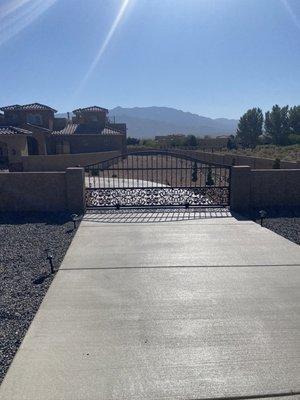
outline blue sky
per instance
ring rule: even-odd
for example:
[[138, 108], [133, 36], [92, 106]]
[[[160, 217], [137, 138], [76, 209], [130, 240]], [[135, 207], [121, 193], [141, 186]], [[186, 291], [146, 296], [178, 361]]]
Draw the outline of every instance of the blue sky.
[[300, 0], [83, 0], [0, 0], [0, 105], [19, 104], [38, 101], [57, 108], [60, 112], [69, 111], [77, 107], [97, 104], [109, 108], [120, 105], [124, 107], [143, 106], [169, 106], [211, 117], [237, 118], [250, 107], [259, 106], [265, 111], [274, 104], [300, 104]]

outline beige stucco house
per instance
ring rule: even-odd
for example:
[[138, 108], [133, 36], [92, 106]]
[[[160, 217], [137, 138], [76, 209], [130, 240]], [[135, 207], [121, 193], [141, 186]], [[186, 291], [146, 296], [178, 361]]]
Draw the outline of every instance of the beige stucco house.
[[67, 118], [55, 118], [56, 110], [48, 106], [38, 103], [7, 106], [0, 108], [0, 166], [10, 166], [10, 169], [20, 169], [20, 161], [21, 157], [29, 155], [75, 154], [110, 151], [115, 151], [124, 152], [126, 149], [126, 124], [114, 124], [110, 122], [107, 116], [108, 110], [101, 107], [95, 106], [77, 109], [73, 111], [74, 116], [71, 120]]

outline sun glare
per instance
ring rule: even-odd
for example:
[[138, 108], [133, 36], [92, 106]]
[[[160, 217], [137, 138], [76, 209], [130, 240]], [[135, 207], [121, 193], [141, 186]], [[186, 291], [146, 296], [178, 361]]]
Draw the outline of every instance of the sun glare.
[[11, 0], [3, 3], [0, 7], [0, 45], [4, 44], [8, 40], [15, 36], [29, 25], [32, 23], [50, 7], [58, 0]]
[[78, 94], [84, 86], [93, 72], [97, 65], [100, 61], [111, 40], [112, 39], [115, 32], [122, 20], [129, 5], [132, 1], [133, 0], [123, 0], [117, 15], [113, 23], [106, 36], [104, 41], [101, 45], [95, 57], [83, 79], [80, 84], [76, 92], [76, 94]]

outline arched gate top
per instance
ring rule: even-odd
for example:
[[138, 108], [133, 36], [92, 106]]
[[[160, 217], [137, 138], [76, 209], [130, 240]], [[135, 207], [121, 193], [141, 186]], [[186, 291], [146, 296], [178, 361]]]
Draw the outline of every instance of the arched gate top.
[[160, 149], [156, 150], [148, 150], [130, 151], [106, 160], [99, 161], [99, 162], [87, 165], [85, 167], [86, 170], [92, 169], [96, 167], [101, 167], [101, 164], [106, 165], [112, 165], [128, 157], [133, 156], [139, 157], [140, 156], [160, 156], [173, 157], [179, 159], [195, 162], [209, 166], [219, 167], [226, 168], [230, 169], [230, 166], [219, 163], [215, 163], [201, 159], [201, 157], [186, 154], [179, 151], [160, 150]]

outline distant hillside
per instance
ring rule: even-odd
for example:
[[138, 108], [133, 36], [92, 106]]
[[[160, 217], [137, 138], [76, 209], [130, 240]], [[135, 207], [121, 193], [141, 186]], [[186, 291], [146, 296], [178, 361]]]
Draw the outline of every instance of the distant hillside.
[[171, 108], [165, 107], [141, 107], [127, 108], [117, 107], [109, 111], [109, 116], [112, 121], [115, 116], [116, 122], [126, 122], [128, 129], [128, 135], [133, 137], [142, 138], [146, 138], [173, 133], [193, 134], [199, 136], [209, 135], [214, 136], [235, 133], [238, 121], [233, 119], [219, 118], [213, 119]]
[[[215, 136], [235, 133], [238, 121], [233, 119], [219, 118], [213, 119], [188, 112], [184, 112], [173, 108], [163, 107], [141, 107], [127, 108], [117, 107], [109, 111], [109, 118], [113, 121], [115, 117], [115, 122], [126, 122], [128, 130], [128, 136], [139, 138], [150, 138], [156, 135], [166, 135], [172, 133], [193, 134], [197, 136], [202, 136], [206, 135]], [[67, 113], [56, 114], [57, 117], [67, 117]]]

